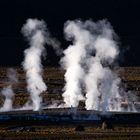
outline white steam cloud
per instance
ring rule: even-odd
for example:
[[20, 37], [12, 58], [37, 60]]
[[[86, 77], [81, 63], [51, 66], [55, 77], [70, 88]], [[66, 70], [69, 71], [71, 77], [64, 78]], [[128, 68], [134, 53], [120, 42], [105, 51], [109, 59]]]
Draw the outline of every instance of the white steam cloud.
[[[30, 47], [24, 51], [25, 57], [23, 64], [24, 69], [26, 72], [27, 85], [27, 89], [31, 96], [31, 99], [33, 103], [33, 109], [35, 110], [39, 110], [41, 106], [42, 99], [40, 96], [41, 93], [47, 90], [47, 87], [44, 82], [42, 78], [42, 71], [41, 56], [44, 56], [45, 52], [45, 44], [52, 46], [58, 56], [62, 54], [62, 50], [60, 47], [60, 43], [57, 39], [53, 38], [48, 30], [46, 25], [44, 21], [43, 20], [33, 19], [29, 19], [25, 22], [27, 23], [22, 27], [22, 32], [29, 42]], [[27, 102], [26, 107], [26, 108], [30, 108]]]
[[10, 68], [9, 70], [8, 68], [7, 74], [9, 85], [3, 88], [1, 92], [2, 96], [4, 96], [5, 100], [3, 105], [0, 109], [0, 111], [9, 111], [13, 109], [12, 104], [13, 106], [13, 101], [14, 93], [12, 88], [13, 84], [18, 82], [16, 71], [14, 69]]
[[[88, 65], [88, 73], [86, 76], [86, 83], [85, 81], [86, 87], [86, 109], [90, 109], [106, 111], [107, 110], [112, 110], [111, 101], [115, 98], [119, 99], [119, 85], [120, 81], [119, 79], [110, 68], [111, 63], [114, 61], [118, 54], [119, 53], [117, 44], [114, 40], [114, 32], [110, 25], [107, 21], [103, 20], [96, 23], [89, 21], [87, 22], [85, 26], [89, 26], [90, 28], [89, 32], [90, 32], [92, 37], [95, 39], [90, 49], [93, 49], [94, 53], [95, 53], [94, 56], [89, 56]], [[117, 110], [120, 108], [115, 108], [118, 106], [116, 102], [114, 109]]]
[[61, 60], [61, 63], [66, 72], [64, 76], [65, 78], [66, 84], [64, 88], [63, 98], [64, 98], [65, 105], [69, 107], [77, 107], [79, 103], [79, 101], [84, 99], [84, 97], [81, 92], [81, 89], [82, 83], [84, 79], [85, 74], [84, 70], [81, 65], [82, 63], [82, 59], [83, 61], [86, 56], [86, 50], [85, 45], [88, 45], [88, 42], [90, 38], [88, 32], [86, 31], [81, 30], [79, 25], [75, 24], [75, 22], [72, 22], [68, 21], [65, 25], [65, 29], [64, 29], [66, 36], [67, 39], [73, 39], [73, 45], [71, 45], [65, 50], [64, 51], [64, 56]]
[[27, 89], [30, 94], [32, 102], [33, 102], [33, 109], [35, 110], [39, 110], [41, 105], [42, 99], [40, 96], [41, 93], [47, 90], [47, 87], [44, 82], [42, 78], [42, 69], [41, 58], [42, 54], [45, 50], [44, 47], [46, 40], [45, 41], [46, 27], [44, 21], [40, 21], [36, 19], [28, 19], [25, 25], [23, 26], [22, 31], [23, 35], [29, 40], [30, 47], [24, 51], [25, 57], [23, 64], [24, 70], [26, 71]]
[[119, 49], [116, 41], [115, 40], [117, 36], [114, 32], [110, 24], [107, 20], [103, 20], [96, 22], [89, 20], [83, 22], [79, 20], [71, 21], [66, 22], [64, 30], [66, 37], [66, 39], [71, 40], [73, 44], [68, 47], [64, 52], [64, 56], [61, 60], [61, 63], [64, 69], [66, 70], [65, 77], [66, 84], [64, 88], [63, 98], [66, 106], [71, 107], [78, 107], [79, 101], [84, 99], [84, 95], [82, 92], [82, 88], [85, 87], [85, 106], [87, 110], [115, 111], [122, 111], [121, 103], [123, 99], [120, 94], [120, 88], [121, 80], [113, 70], [112, 65], [116, 59], [119, 53]]
[[[111, 111], [136, 111], [133, 102], [137, 98], [130, 92], [125, 92], [121, 85], [121, 80], [115, 72], [114, 69], [114, 63], [119, 54], [119, 49], [118, 44], [116, 41], [116, 35], [111, 25], [107, 20], [103, 20], [96, 22], [89, 20], [84, 22], [80, 20], [75, 20], [73, 21], [68, 21], [65, 23], [64, 30], [65, 36], [67, 40], [72, 42], [72, 44], [68, 46], [68, 48], [63, 51], [64, 56], [60, 60], [62, 66], [66, 71], [64, 77], [66, 83], [64, 87], [64, 92], [62, 95], [64, 100], [64, 104], [57, 106], [57, 102], [54, 103], [54, 106], [48, 106], [48, 108], [55, 107], [78, 107], [80, 101], [85, 101], [85, 108], [88, 110]], [[62, 55], [62, 49], [60, 48], [60, 44], [56, 39], [52, 37], [48, 30], [44, 21], [36, 19], [28, 19], [22, 28], [22, 32], [24, 36], [29, 42], [29, 46], [24, 52], [25, 57], [22, 64], [26, 74], [27, 90], [30, 94], [32, 105], [30, 105], [30, 101], [26, 103], [26, 105], [21, 109], [27, 109], [40, 110], [42, 101], [41, 93], [46, 91], [47, 87], [42, 77], [43, 69], [41, 59], [45, 51], [45, 44], [49, 45], [53, 47], [57, 55]], [[8, 111], [13, 109], [12, 105], [13, 101], [14, 93], [12, 88], [14, 83], [17, 83], [18, 81], [15, 70], [10, 68], [7, 73], [9, 85], [3, 88], [1, 92], [2, 96], [4, 96], [5, 100], [2, 108], [0, 108], [0, 111]], [[128, 107], [122, 108], [122, 102], [128, 102]]]
[[3, 91], [2, 89], [1, 93], [5, 98], [4, 104], [3, 105], [1, 109], [0, 110], [1, 111], [8, 111], [12, 110], [12, 106], [13, 100], [12, 99], [14, 95], [14, 93], [11, 85], [8, 86], [3, 88]]

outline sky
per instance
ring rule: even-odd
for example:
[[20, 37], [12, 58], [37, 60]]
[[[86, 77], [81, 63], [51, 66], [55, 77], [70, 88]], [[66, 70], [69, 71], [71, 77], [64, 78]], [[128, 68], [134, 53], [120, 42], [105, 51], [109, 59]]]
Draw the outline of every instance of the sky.
[[[28, 43], [23, 37], [21, 33], [21, 28], [28, 18], [35, 18], [42, 19], [46, 22], [49, 29], [52, 35], [58, 39], [61, 43], [61, 48], [65, 48], [70, 44], [64, 38], [63, 30], [64, 24], [67, 20], [72, 20], [77, 19], [86, 20], [91, 19], [95, 21], [103, 19], [107, 19], [111, 24], [119, 37], [120, 54], [119, 61], [119, 66], [140, 66], [140, 54], [139, 56], [140, 50], [140, 0], [68, 0], [49, 0], [1, 0], [0, 3], [0, 66], [20, 66], [23, 59], [23, 51], [28, 47]], [[47, 50], [47, 59], [42, 63], [45, 65], [58, 65], [59, 57], [56, 56], [51, 47], [46, 46]]]

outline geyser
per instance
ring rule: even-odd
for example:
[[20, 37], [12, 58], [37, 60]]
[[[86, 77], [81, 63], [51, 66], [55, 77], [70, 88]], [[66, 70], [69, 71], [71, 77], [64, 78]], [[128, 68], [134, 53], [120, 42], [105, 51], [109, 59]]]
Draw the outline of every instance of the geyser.
[[42, 69], [41, 58], [42, 54], [44, 51], [44, 46], [46, 42], [45, 39], [46, 30], [46, 26], [44, 22], [36, 19], [28, 19], [26, 23], [22, 28], [22, 32], [25, 37], [29, 40], [29, 43], [30, 47], [24, 51], [25, 57], [24, 61], [23, 62], [23, 67], [26, 72], [27, 88], [27, 89], [30, 94], [31, 99], [33, 103], [33, 109], [35, 110], [39, 110], [40, 108], [41, 103], [42, 99], [39, 94], [47, 90], [47, 87], [43, 80], [42, 75]]
[[0, 111], [9, 111], [13, 109], [12, 104], [13, 106], [13, 102], [14, 92], [12, 87], [14, 86], [12, 85], [18, 82], [16, 71], [12, 68], [10, 68], [7, 70], [7, 74], [8, 80], [9, 85], [3, 88], [1, 92], [1, 93], [5, 98], [5, 100], [2, 107], [1, 106]]
[[[61, 65], [66, 71], [64, 76], [65, 80], [64, 93], [62, 94], [64, 102], [64, 104], [57, 105], [57, 102], [54, 102], [54, 105], [47, 106], [46, 108], [69, 107], [78, 107], [79, 103], [81, 100], [85, 102], [85, 107], [87, 110], [110, 111], [136, 111], [133, 103], [136, 99], [135, 95], [130, 91], [126, 92], [122, 87], [121, 80], [115, 71], [114, 63], [119, 53], [119, 49], [118, 44], [116, 40], [117, 36], [109, 22], [106, 20], [102, 20], [95, 22], [91, 20], [82, 21], [80, 20], [76, 20], [72, 21], [67, 21], [64, 26], [65, 39], [72, 42], [63, 52], [64, 56], [60, 60]], [[29, 109], [38, 110], [41, 108], [42, 98], [40, 94], [46, 91], [47, 87], [44, 81], [42, 76], [43, 72], [43, 67], [41, 61], [41, 59], [45, 51], [45, 44], [49, 45], [53, 47], [57, 55], [61, 56], [63, 50], [60, 48], [60, 44], [57, 39], [53, 38], [48, 30], [44, 21], [36, 19], [28, 19], [22, 28], [22, 32], [24, 36], [29, 42], [29, 47], [24, 52], [25, 57], [22, 64], [26, 74], [27, 90], [30, 94], [30, 99], [22, 109]], [[11, 69], [8, 73], [10, 84], [6, 87], [4, 87], [1, 93], [5, 97], [5, 101], [1, 110], [5, 111], [12, 110], [12, 99], [14, 95], [12, 88], [13, 83], [17, 82], [16, 73]], [[122, 106], [122, 102], [127, 102], [128, 106], [124, 108]]]
[[[64, 50], [64, 56], [61, 60], [61, 63], [66, 72], [64, 77], [66, 82], [64, 89], [63, 98], [64, 98], [65, 106], [72, 107], [77, 107], [80, 100], [85, 100], [85, 106], [87, 110], [113, 111], [120, 111], [124, 110], [121, 106], [122, 100], [126, 97], [121, 95], [127, 94], [122, 88], [120, 90], [121, 80], [118, 76], [113, 70], [113, 64], [118, 56], [119, 52], [119, 48], [116, 39], [117, 36], [109, 22], [107, 20], [103, 20], [96, 22], [89, 20], [84, 22], [80, 20], [75, 20], [73, 21], [67, 21], [65, 24], [64, 32], [67, 40], [72, 41], [72, 45], [69, 45], [68, 48]], [[81, 89], [85, 89], [83, 92]], [[85, 97], [83, 93], [85, 91]]]

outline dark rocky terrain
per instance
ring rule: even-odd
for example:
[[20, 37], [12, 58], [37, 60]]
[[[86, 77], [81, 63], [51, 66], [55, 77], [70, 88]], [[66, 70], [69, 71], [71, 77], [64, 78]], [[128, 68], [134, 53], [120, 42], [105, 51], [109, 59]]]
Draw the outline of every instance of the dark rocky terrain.
[[[64, 75], [65, 71], [60, 68], [54, 67], [45, 67], [43, 73], [43, 78], [47, 86], [48, 87], [46, 92], [42, 93], [41, 96], [43, 97], [43, 101], [44, 105], [46, 102], [47, 104], [51, 103], [55, 100], [63, 101], [62, 100], [62, 94], [65, 81], [64, 80]], [[122, 80], [122, 85], [125, 89], [126, 91], [129, 90], [133, 91], [138, 97], [139, 99], [140, 95], [140, 67], [121, 67], [116, 70]], [[14, 103], [13, 101], [13, 106], [20, 106], [24, 105], [29, 98], [29, 93], [27, 93], [26, 86], [25, 74], [23, 70], [24, 69], [22, 69], [18, 67], [14, 67], [14, 68], [17, 72], [18, 81], [17, 83], [13, 83], [13, 88], [15, 95], [14, 99], [13, 97]], [[0, 90], [2, 90], [2, 88], [7, 86], [11, 83], [8, 80], [7, 75], [7, 71], [8, 67], [0, 67]], [[2, 104], [4, 100], [4, 96], [3, 98], [1, 94], [0, 97], [0, 104]]]
[[[132, 124], [127, 126], [127, 123], [123, 124], [123, 123], [119, 124], [119, 123], [112, 126], [104, 122], [101, 124], [96, 125], [96, 123], [90, 122], [84, 123], [86, 122], [76, 123], [69, 122], [61, 123], [50, 123], [48, 122], [40, 124], [40, 122], [33, 125], [32, 120], [30, 125], [23, 125], [24, 121], [21, 120], [21, 124], [15, 120], [10, 123], [0, 122], [0, 139], [4, 140], [21, 140], [25, 139], [30, 140], [38, 140], [51, 139], [49, 140], [56, 139], [60, 140], [73, 139], [78, 139], [83, 140], [87, 139], [106, 140], [116, 140], [121, 139], [121, 140], [125, 139], [130, 140], [140, 140], [140, 128], [139, 123]], [[57, 100], [57, 101], [62, 102], [62, 94], [65, 81], [64, 80], [64, 70], [54, 67], [45, 67], [43, 74], [43, 78], [48, 88], [47, 91], [41, 94], [44, 103], [50, 104]], [[123, 68], [121, 67], [116, 70], [122, 80], [122, 85], [126, 91], [129, 90], [133, 91], [133, 93], [137, 95], [138, 99], [140, 96], [140, 67], [127, 67]], [[21, 68], [15, 67], [17, 72], [18, 82], [12, 84], [15, 95], [13, 98], [13, 107], [21, 106], [25, 104], [29, 98], [29, 94], [26, 89], [25, 73]], [[12, 83], [8, 82], [7, 74], [7, 67], [0, 67], [0, 90]], [[0, 104], [2, 105], [4, 100], [4, 96], [0, 95]], [[30, 124], [30, 121], [27, 123]]]
[[[45, 103], [47, 99], [47, 103], [48, 103], [54, 100], [60, 100], [62, 99], [61, 95], [63, 86], [64, 86], [64, 79], [63, 74], [64, 76], [64, 71], [58, 68], [50, 67], [52, 68], [49, 67], [45, 68], [43, 74], [43, 78], [47, 86], [47, 91], [41, 94], [42, 97], [43, 95], [43, 102]], [[26, 101], [27, 101], [29, 97], [29, 93], [27, 93], [26, 86], [25, 74], [23, 70], [20, 68], [16, 67], [14, 68], [17, 72], [18, 83], [13, 83], [13, 87], [12, 85], [15, 95], [13, 105], [14, 106], [20, 106], [24, 105]], [[7, 75], [7, 69], [9, 69], [5, 67], [1, 67], [0, 70], [0, 90], [2, 90], [2, 88], [7, 86], [11, 84], [10, 83], [8, 80]], [[0, 103], [2, 104], [4, 99], [1, 95], [0, 99]]]

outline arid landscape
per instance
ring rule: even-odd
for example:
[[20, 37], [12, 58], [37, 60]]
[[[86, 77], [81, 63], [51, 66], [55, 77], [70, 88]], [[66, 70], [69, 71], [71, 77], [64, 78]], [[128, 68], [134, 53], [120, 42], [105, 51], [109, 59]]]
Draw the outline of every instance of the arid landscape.
[[[0, 123], [0, 139], [12, 140], [21, 139], [38, 139], [42, 140], [46, 138], [49, 139], [94, 139], [99, 140], [101, 139], [106, 140], [110, 140], [123, 139], [132, 140], [130, 139], [136, 140], [140, 139], [140, 123], [134, 124], [125, 124], [127, 123], [121, 124], [109, 124], [106, 122], [96, 124], [96, 123], [91, 121], [89, 122], [84, 122], [80, 123], [76, 122], [48, 122], [34, 121], [35, 123], [29, 121], [28, 123], [22, 121], [17, 123], [18, 122], [15, 120], [9, 123], [3, 122]], [[62, 98], [62, 94], [65, 81], [64, 80], [64, 72], [62, 69], [54, 67], [46, 67], [44, 69], [43, 78], [45, 82], [48, 87], [47, 91], [41, 94], [43, 98], [43, 106], [56, 102], [61, 103], [63, 102]], [[139, 99], [140, 95], [140, 67], [123, 67], [115, 69], [121, 78], [124, 86], [126, 90], [131, 90], [135, 93]], [[18, 81], [17, 83], [13, 85], [13, 88], [15, 95], [13, 99], [13, 107], [21, 107], [26, 103], [29, 98], [29, 93], [27, 93], [26, 87], [25, 74], [21, 68], [16, 67], [15, 69], [17, 73]], [[4, 67], [0, 67], [0, 90], [9, 85], [9, 82], [7, 78], [7, 70], [10, 68]], [[5, 98], [1, 95], [0, 102], [2, 106]], [[84, 103], [80, 103], [79, 108], [84, 108]]]
[[85, 1], [79, 0], [72, 1], [34, 0], [0, 0], [0, 140], [140, 140], [140, 47], [140, 1], [124, 0], [110, 0], [106, 1], [94, 0]]
[[[49, 103], [54, 101], [55, 100], [62, 101], [62, 97], [63, 89], [65, 81], [64, 80], [64, 75], [65, 71], [60, 68], [52, 67], [45, 67], [43, 71], [43, 78], [47, 86], [48, 87], [46, 92], [42, 93], [43, 101], [45, 103], [49, 104]], [[122, 68], [117, 68], [116, 70], [122, 80], [123, 85], [125, 89], [125, 90], [129, 90], [134, 92], [134, 94], [136, 94], [139, 99], [140, 95], [140, 67], [120, 67]], [[29, 93], [27, 93], [25, 75], [24, 71], [20, 68], [16, 67], [14, 69], [16, 70], [17, 74], [18, 82], [13, 85], [13, 89], [15, 94], [13, 105], [15, 107], [24, 105], [29, 97]], [[0, 90], [5, 87], [9, 85], [9, 82], [7, 76], [7, 70], [10, 68], [5, 67], [1, 67], [0, 70]], [[1, 95], [0, 102], [2, 104], [4, 99]]]

